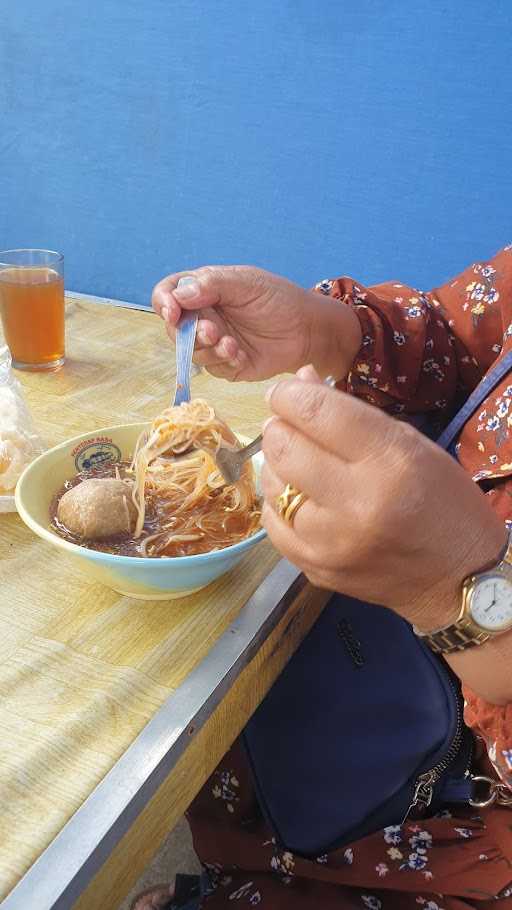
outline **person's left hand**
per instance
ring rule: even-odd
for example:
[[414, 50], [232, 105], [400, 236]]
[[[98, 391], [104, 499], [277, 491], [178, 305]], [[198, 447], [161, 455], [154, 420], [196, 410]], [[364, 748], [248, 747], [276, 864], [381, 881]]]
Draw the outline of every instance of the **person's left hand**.
[[[465, 577], [498, 559], [506, 541], [505, 526], [492, 509], [484, 494], [453, 458], [413, 428], [344, 393], [323, 386], [312, 368], [306, 367], [294, 379], [281, 381], [271, 391], [270, 404], [274, 417], [265, 425], [263, 447], [265, 458], [262, 480], [265, 499], [262, 520], [276, 548], [307, 575], [312, 584], [392, 608], [425, 632], [453, 622], [460, 609], [461, 584]], [[276, 513], [276, 499], [288, 482], [309, 497], [296, 514], [291, 527]]]

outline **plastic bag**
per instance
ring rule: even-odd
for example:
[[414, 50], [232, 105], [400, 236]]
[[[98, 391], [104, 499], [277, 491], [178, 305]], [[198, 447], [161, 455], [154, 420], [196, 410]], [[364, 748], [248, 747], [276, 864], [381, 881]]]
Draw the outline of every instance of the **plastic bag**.
[[14, 377], [11, 367], [11, 358], [9, 350], [6, 346], [0, 346], [0, 511], [15, 511], [14, 492], [18, 480], [25, 467], [43, 450], [42, 442], [35, 430], [31, 415], [25, 402], [20, 384]]

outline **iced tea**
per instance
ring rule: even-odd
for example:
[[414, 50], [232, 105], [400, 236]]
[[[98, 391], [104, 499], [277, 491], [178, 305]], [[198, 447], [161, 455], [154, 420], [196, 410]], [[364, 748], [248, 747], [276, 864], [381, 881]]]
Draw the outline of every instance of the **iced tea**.
[[64, 361], [64, 286], [62, 268], [45, 265], [9, 265], [9, 253], [0, 253], [0, 313], [6, 342], [11, 351], [14, 366], [21, 369], [50, 370], [58, 368]]

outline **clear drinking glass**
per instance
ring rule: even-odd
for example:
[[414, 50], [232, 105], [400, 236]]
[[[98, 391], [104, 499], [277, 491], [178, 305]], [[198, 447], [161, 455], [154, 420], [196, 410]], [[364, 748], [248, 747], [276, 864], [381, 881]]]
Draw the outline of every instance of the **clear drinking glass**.
[[45, 250], [19, 249], [0, 252], [0, 314], [6, 343], [10, 349], [14, 367], [25, 370], [54, 370], [63, 365], [65, 357], [64, 326], [64, 259], [61, 253]]

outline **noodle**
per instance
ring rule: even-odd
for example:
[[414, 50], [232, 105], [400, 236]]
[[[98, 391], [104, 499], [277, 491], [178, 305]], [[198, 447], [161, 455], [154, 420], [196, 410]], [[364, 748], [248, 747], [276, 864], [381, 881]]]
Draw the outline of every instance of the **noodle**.
[[[201, 398], [178, 406], [166, 409], [154, 421], [149, 431], [142, 434], [137, 443], [131, 469], [134, 475], [132, 498], [137, 511], [137, 519], [133, 538], [140, 539], [139, 550], [142, 556], [180, 555], [221, 549], [249, 536], [257, 530], [261, 514], [256, 494], [252, 467], [247, 463], [238, 484], [226, 484], [213, 458], [221, 446], [239, 447], [235, 435], [216, 415], [213, 408]], [[147, 503], [158, 512], [157, 531], [144, 534]], [[190, 449], [190, 453], [176, 460], [172, 457]]]

